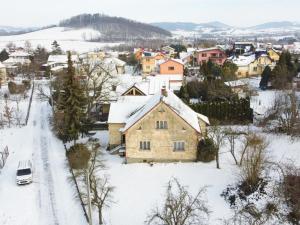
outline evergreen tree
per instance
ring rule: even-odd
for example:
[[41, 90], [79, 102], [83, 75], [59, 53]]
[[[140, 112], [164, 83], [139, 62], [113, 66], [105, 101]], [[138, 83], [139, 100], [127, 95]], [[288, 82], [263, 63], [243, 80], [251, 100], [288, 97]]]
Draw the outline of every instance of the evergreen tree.
[[52, 44], [52, 50], [51, 54], [55, 55], [59, 55], [62, 54], [62, 51], [60, 46], [56, 40], [54, 40], [54, 42]]
[[230, 81], [235, 80], [237, 79], [236, 74], [236, 72], [238, 69], [237, 65], [231, 62], [228, 61], [224, 63], [222, 67], [222, 77], [224, 81]]
[[9, 58], [9, 54], [7, 53], [6, 49], [3, 49], [0, 53], [0, 61], [2, 62], [8, 59]]
[[262, 74], [261, 80], [259, 85], [261, 89], [266, 89], [268, 85], [269, 80], [272, 72], [270, 67], [268, 66], [266, 66]]
[[84, 126], [83, 121], [85, 120], [86, 104], [86, 100], [85, 93], [78, 80], [75, 76], [75, 70], [71, 58], [71, 54], [72, 53], [68, 52], [68, 66], [64, 81], [64, 89], [62, 92], [62, 96], [60, 100], [60, 104], [62, 107], [64, 114], [63, 122], [64, 124], [64, 129], [62, 137], [63, 141], [74, 141], [74, 145], [80, 134], [84, 131]]

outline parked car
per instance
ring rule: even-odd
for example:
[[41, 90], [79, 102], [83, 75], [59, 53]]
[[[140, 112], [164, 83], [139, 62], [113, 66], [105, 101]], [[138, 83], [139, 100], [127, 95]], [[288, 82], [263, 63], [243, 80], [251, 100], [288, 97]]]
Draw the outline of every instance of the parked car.
[[16, 183], [19, 185], [32, 183], [33, 177], [32, 172], [32, 164], [30, 160], [25, 160], [27, 161], [20, 161], [18, 165], [16, 176]]

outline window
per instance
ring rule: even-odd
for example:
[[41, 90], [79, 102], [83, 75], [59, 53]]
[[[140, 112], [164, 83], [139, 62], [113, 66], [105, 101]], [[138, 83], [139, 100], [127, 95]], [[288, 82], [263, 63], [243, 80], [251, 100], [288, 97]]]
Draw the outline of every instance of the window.
[[150, 141], [140, 141], [140, 150], [150, 150]]
[[172, 67], [168, 67], [168, 70], [173, 71], [175, 70], [174, 66], [170, 66]]
[[146, 66], [146, 69], [150, 69], [150, 66]]
[[185, 142], [180, 141], [176, 141], [175, 143], [174, 141], [174, 151], [184, 151], [185, 149]]
[[156, 129], [168, 129], [168, 126], [167, 121], [156, 121]]
[[217, 54], [215, 53], [210, 54], [213, 56], [211, 57], [217, 57]]
[[150, 59], [148, 58], [147, 57], [146, 62], [150, 62]]
[[207, 57], [207, 54], [206, 53], [202, 53], [202, 57]]
[[254, 67], [253, 70], [254, 71], [256, 72], [257, 71], [257, 67]]

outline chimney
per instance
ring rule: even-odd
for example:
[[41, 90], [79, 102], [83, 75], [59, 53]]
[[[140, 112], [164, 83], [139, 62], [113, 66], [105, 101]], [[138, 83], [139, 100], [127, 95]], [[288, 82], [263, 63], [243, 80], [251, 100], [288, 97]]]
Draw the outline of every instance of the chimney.
[[161, 94], [162, 96], [167, 97], [168, 96], [168, 92], [165, 85], [163, 85], [161, 89]]

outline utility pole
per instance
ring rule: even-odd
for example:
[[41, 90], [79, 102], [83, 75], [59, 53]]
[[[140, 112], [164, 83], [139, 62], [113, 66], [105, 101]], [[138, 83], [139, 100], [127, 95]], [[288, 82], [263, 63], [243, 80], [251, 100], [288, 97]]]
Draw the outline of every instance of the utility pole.
[[54, 116], [54, 103], [53, 98], [52, 83], [52, 75], [51, 68], [49, 73], [50, 77], [50, 97], [51, 105], [53, 113]]
[[86, 169], [86, 174], [87, 190], [88, 206], [88, 217], [89, 225], [92, 225], [92, 208], [91, 203], [90, 188], [90, 178], [89, 169]]

